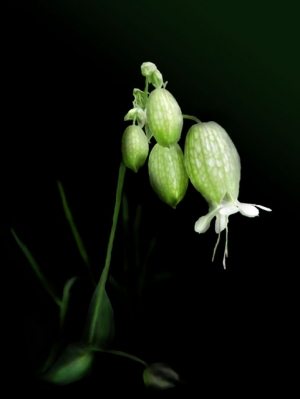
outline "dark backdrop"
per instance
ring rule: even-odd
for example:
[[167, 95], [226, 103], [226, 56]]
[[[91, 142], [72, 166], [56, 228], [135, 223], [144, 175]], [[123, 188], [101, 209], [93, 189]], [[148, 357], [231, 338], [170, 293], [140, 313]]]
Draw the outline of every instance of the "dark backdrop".
[[[149, 186], [146, 166], [136, 175], [128, 170], [124, 188], [128, 196], [132, 217], [138, 205], [142, 205], [141, 239], [145, 249], [151, 237], [157, 236], [157, 245], [150, 260], [151, 270], [173, 272], [173, 278], [147, 290], [145, 308], [142, 315], [124, 307], [115, 299], [118, 347], [151, 361], [165, 361], [173, 365], [185, 376], [193, 390], [217, 392], [221, 385], [226, 390], [244, 392], [261, 387], [266, 391], [275, 388], [286, 374], [285, 355], [290, 353], [287, 342], [293, 342], [296, 293], [295, 275], [297, 264], [299, 183], [299, 71], [300, 63], [298, 11], [296, 2], [252, 1], [117, 1], [41, 1], [11, 2], [13, 6], [6, 35], [8, 48], [4, 117], [8, 122], [3, 129], [3, 196], [7, 203], [3, 208], [6, 220], [3, 234], [10, 257], [13, 279], [10, 283], [18, 303], [18, 314], [23, 315], [23, 327], [19, 326], [14, 378], [31, 378], [35, 369], [42, 361], [55, 334], [56, 312], [10, 235], [9, 228], [13, 227], [32, 252], [51, 281], [60, 290], [67, 278], [77, 275], [83, 276], [74, 291], [70, 320], [70, 339], [78, 340], [90, 293], [84, 278], [85, 273], [63, 213], [56, 183], [58, 179], [62, 181], [78, 227], [98, 277], [104, 262], [113, 209], [117, 176], [120, 160], [120, 139], [127, 124], [122, 120], [132, 104], [134, 87], [144, 88], [144, 80], [140, 73], [140, 65], [145, 61], [155, 62], [184, 113], [196, 116], [203, 121], [215, 120], [226, 129], [238, 149], [243, 164], [239, 201], [259, 204], [272, 208], [272, 213], [261, 211], [259, 218], [250, 219], [237, 215], [230, 217], [229, 254], [226, 272], [222, 268], [222, 240], [215, 262], [211, 264], [211, 256], [216, 237], [212, 227], [205, 235], [197, 235], [193, 229], [195, 221], [208, 210], [206, 203], [191, 185], [183, 202], [174, 210], [160, 202]], [[109, 381], [121, 381], [129, 392], [137, 386], [141, 371], [130, 368], [127, 362], [107, 360], [100, 365], [83, 389], [100, 384], [100, 374], [104, 373], [105, 389], [109, 390]], [[118, 232], [112, 262], [112, 271], [122, 263], [122, 235]], [[185, 120], [182, 143], [191, 122]]]

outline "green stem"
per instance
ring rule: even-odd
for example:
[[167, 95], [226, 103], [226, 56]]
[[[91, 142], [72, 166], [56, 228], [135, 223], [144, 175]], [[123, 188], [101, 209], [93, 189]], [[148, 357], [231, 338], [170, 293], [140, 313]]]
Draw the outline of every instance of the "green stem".
[[114, 350], [108, 350], [105, 352], [113, 354], [120, 356], [126, 357], [134, 361], [141, 363], [146, 367], [148, 366], [147, 362], [146, 362], [139, 358], [133, 355], [131, 355], [125, 352]]
[[114, 350], [104, 350], [97, 348], [90, 348], [93, 350], [100, 352], [112, 354], [119, 356], [125, 357], [137, 362], [141, 363], [142, 364], [146, 367], [148, 367], [148, 363], [139, 358], [135, 356], [122, 351]]
[[185, 119], [189, 119], [194, 121], [198, 123], [201, 123], [201, 121], [197, 118], [193, 116], [187, 115], [183, 115], [181, 116]]
[[104, 293], [106, 281], [107, 281], [110, 266], [111, 256], [115, 234], [118, 218], [122, 196], [122, 192], [125, 175], [126, 169], [125, 163], [121, 162], [119, 170], [115, 204], [113, 216], [113, 220], [107, 250], [105, 265], [101, 274], [101, 276], [96, 289], [97, 294], [96, 299], [95, 308], [93, 316], [89, 333], [89, 341], [93, 343], [93, 339], [96, 327], [97, 319], [101, 302], [102, 297]]
[[147, 106], [148, 94], [149, 79], [150, 78], [146, 77], [145, 82], [144, 96], [145, 106], [145, 110]]

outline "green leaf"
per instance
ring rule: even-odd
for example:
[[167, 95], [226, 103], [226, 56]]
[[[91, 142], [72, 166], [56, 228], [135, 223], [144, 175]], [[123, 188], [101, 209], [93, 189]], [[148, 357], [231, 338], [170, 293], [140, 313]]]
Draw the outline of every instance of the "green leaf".
[[63, 290], [63, 294], [60, 312], [60, 323], [61, 327], [63, 326], [68, 306], [70, 294], [70, 290], [72, 286], [77, 279], [77, 277], [73, 277], [67, 281], [65, 285]]
[[49, 354], [48, 357], [42, 367], [37, 371], [37, 375], [39, 375], [44, 374], [47, 370], [51, 369], [50, 368], [54, 363], [61, 349], [62, 344], [62, 340], [61, 339], [57, 342], [54, 342], [54, 344], [52, 346]]
[[11, 232], [20, 248], [30, 264], [33, 270], [43, 286], [50, 295], [58, 306], [61, 306], [61, 301], [59, 297], [58, 297], [53, 289], [46, 279], [42, 272], [41, 271], [37, 263], [27, 247], [24, 243], [22, 243], [13, 229], [11, 229]]
[[101, 286], [102, 285], [98, 284], [94, 293], [89, 307], [88, 314], [83, 336], [83, 341], [98, 349], [105, 349], [109, 346], [113, 339], [115, 331], [114, 320], [114, 315], [112, 306], [104, 287], [101, 291]]
[[145, 96], [144, 91], [136, 88], [133, 90], [133, 94], [134, 98], [133, 104], [135, 108], [140, 108], [144, 110], [146, 107], [145, 100]]
[[57, 181], [58, 186], [61, 197], [62, 202], [66, 217], [69, 223], [74, 237], [79, 251], [82, 258], [87, 268], [91, 278], [94, 283], [94, 278], [90, 264], [89, 259], [82, 240], [80, 236], [74, 221], [73, 218], [72, 214], [68, 205], [62, 184], [60, 181]]
[[86, 346], [80, 343], [73, 343], [68, 346], [62, 353], [58, 360], [54, 364], [47, 373], [40, 378], [53, 384], [64, 385], [69, 384], [79, 380], [83, 378], [90, 372], [94, 356], [93, 352], [89, 350]]

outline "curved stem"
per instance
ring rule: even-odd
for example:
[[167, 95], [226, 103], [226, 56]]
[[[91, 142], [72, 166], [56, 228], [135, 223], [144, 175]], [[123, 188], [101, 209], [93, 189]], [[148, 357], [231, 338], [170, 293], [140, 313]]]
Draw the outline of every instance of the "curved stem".
[[194, 121], [198, 123], [201, 123], [201, 121], [197, 118], [193, 116], [187, 115], [182, 115], [184, 119], [189, 119]]
[[146, 367], [148, 366], [147, 362], [146, 362], [139, 358], [133, 355], [131, 355], [125, 352], [114, 350], [108, 350], [105, 352], [113, 354], [120, 356], [126, 357], [134, 361], [138, 362], [142, 364]]
[[102, 272], [97, 286], [95, 292], [97, 292], [96, 301], [92, 320], [89, 333], [89, 339], [92, 343], [96, 327], [97, 319], [102, 298], [104, 293], [106, 281], [107, 281], [110, 266], [111, 256], [113, 245], [116, 229], [120, 207], [122, 196], [122, 192], [125, 175], [126, 169], [125, 163], [121, 162], [119, 170], [115, 204], [113, 216], [113, 220], [107, 250], [105, 265]]
[[146, 77], [145, 82], [144, 96], [145, 108], [146, 110], [147, 105], [148, 95], [148, 91], [149, 81], [148, 77]]
[[139, 358], [135, 356], [122, 351], [114, 350], [104, 350], [97, 348], [92, 348], [94, 347], [90, 348], [95, 351], [100, 352], [112, 354], [119, 356], [125, 357], [142, 364], [146, 367], [148, 367], [148, 363]]

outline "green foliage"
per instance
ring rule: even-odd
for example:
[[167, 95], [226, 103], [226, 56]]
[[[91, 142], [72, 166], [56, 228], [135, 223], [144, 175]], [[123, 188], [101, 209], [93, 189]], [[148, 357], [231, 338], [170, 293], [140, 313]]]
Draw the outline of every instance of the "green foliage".
[[88, 314], [83, 336], [83, 341], [94, 347], [98, 349], [105, 349], [109, 346], [113, 339], [115, 331], [113, 310], [112, 306], [105, 289], [99, 284], [96, 289], [94, 293], [89, 307]]
[[91, 278], [93, 282], [95, 280], [94, 279], [92, 271], [90, 264], [88, 255], [86, 251], [82, 240], [80, 236], [76, 226], [70, 209], [68, 205], [63, 187], [61, 182], [57, 181], [58, 186], [61, 197], [62, 203], [64, 210], [66, 218], [70, 224], [71, 230], [75, 239], [79, 252], [87, 268]]
[[25, 244], [21, 242], [14, 230], [15, 229], [11, 229], [11, 232], [20, 248], [27, 259], [36, 275], [45, 289], [51, 296], [55, 302], [60, 308], [62, 302], [46, 279], [44, 275], [41, 271], [40, 268], [29, 250]]
[[60, 323], [61, 327], [63, 326], [68, 306], [70, 295], [70, 290], [74, 283], [77, 279], [77, 277], [72, 277], [72, 278], [68, 280], [65, 284], [63, 291], [63, 295], [61, 303], [60, 312]]
[[83, 378], [90, 372], [92, 365], [94, 357], [94, 353], [86, 347], [80, 343], [73, 343], [68, 346], [63, 352], [59, 358], [50, 369], [48, 372], [41, 377], [43, 380], [59, 385], [64, 385], [72, 383], [79, 380]]

